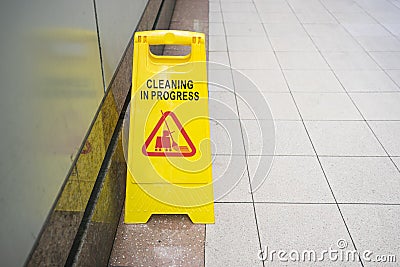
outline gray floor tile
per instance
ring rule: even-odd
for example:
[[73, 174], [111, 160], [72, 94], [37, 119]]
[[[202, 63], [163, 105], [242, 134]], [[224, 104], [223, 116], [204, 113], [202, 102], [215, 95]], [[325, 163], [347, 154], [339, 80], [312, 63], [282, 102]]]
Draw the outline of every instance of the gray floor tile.
[[261, 121], [253, 120], [241, 120], [241, 123], [243, 131], [243, 137], [247, 155], [274, 155], [276, 141], [275, 137], [276, 135], [275, 131], [274, 122], [270, 120], [259, 120]]
[[[225, 91], [229, 90], [233, 92], [234, 90], [232, 74], [230, 69], [210, 69], [208, 72], [208, 76], [209, 88], [210, 92], [210, 85], [218, 85], [217, 87], [213, 87], [219, 91]], [[218, 86], [220, 86], [219, 90]]]
[[277, 52], [276, 54], [280, 63], [282, 69], [287, 70], [328, 70], [329, 68], [325, 61], [322, 57], [318, 52]]
[[[310, 205], [300, 204], [276, 204], [256, 203], [256, 212], [258, 220], [258, 225], [260, 229], [260, 234], [263, 250], [267, 247], [269, 251], [274, 250], [278, 251], [283, 250], [289, 253], [293, 250], [299, 251], [301, 253], [306, 250], [314, 250], [316, 254], [316, 258], [321, 258], [322, 250], [339, 249], [337, 245], [339, 239], [347, 240], [348, 246], [346, 249], [350, 250], [354, 249], [349, 235], [344, 224], [337, 206], [333, 204], [329, 205], [314, 204]], [[306, 261], [295, 263], [290, 261], [286, 262], [280, 262], [275, 253], [274, 262], [269, 258], [266, 262], [267, 266], [279, 266], [286, 265], [291, 266], [295, 264], [306, 266], [343, 266], [360, 266], [360, 263], [354, 262], [347, 263], [330, 261], [328, 257], [324, 257], [324, 261], [310, 263], [310, 261]]]
[[310, 136], [318, 155], [337, 156], [385, 156], [386, 154], [365, 122], [361, 121], [306, 121], [305, 123]]
[[346, 31], [341, 24], [323, 24], [319, 23], [317, 24], [305, 24], [304, 27], [311, 37], [315, 37], [319, 36], [330, 37], [335, 36], [335, 38], [340, 37], [351, 37]]
[[313, 41], [320, 51], [327, 52], [353, 52], [362, 51], [363, 49], [354, 39], [349, 36], [345, 36], [332, 38], [331, 36], [314, 36], [316, 37], [312, 37]]
[[235, 88], [237, 92], [246, 91], [253, 91], [276, 92], [289, 92], [287, 85], [281, 70], [234, 70], [233, 73], [234, 74]]
[[303, 120], [362, 120], [362, 117], [346, 93], [293, 93], [296, 103], [298, 107]]
[[[385, 13], [390, 11], [393, 9], [393, 5], [385, 1], [385, 2], [365, 1], [363, 1], [357, 0], [357, 2], [360, 6], [362, 8], [367, 12], [372, 13], [375, 18], [377, 18], [378, 14], [381, 13]], [[388, 16], [390, 15], [389, 13]]]
[[210, 133], [212, 145], [212, 154], [234, 155], [244, 155], [243, 139], [241, 133], [240, 125], [238, 120], [210, 120]]
[[[305, 27], [307, 31], [320, 51], [336, 51], [340, 52], [347, 51], [362, 51], [362, 48], [352, 36], [348, 34], [342, 26], [338, 24], [306, 24]], [[333, 35], [336, 38], [332, 38]]]
[[[275, 133], [273, 137], [270, 128], [272, 122], [266, 121], [242, 120], [243, 128], [248, 136], [248, 144], [246, 144], [246, 150], [248, 155], [315, 155], [310, 141], [307, 135], [303, 125], [300, 121], [275, 121]], [[274, 147], [275, 149], [275, 153], [271, 152]]]
[[276, 131], [275, 135], [276, 137], [276, 146], [275, 155], [315, 155], [313, 148], [305, 130], [304, 125], [299, 121], [275, 121]]
[[209, 11], [212, 12], [221, 12], [220, 3], [218, 2], [211, 2], [209, 5]]
[[399, 170], [400, 170], [400, 156], [398, 157], [392, 157], [392, 159]]
[[[225, 187], [225, 183], [220, 185], [216, 183], [214, 183], [214, 195], [216, 196], [215, 201], [215, 203], [223, 203], [227, 202], [234, 203], [232, 202], [241, 203], [251, 203], [252, 199], [250, 189], [248, 174], [246, 173], [240, 178], [241, 179], [235, 182], [238, 182], [232, 186], [234, 187], [229, 188]], [[216, 194], [221, 192], [223, 195], [218, 195]]]
[[353, 100], [367, 121], [368, 120], [400, 120], [400, 91], [395, 93], [351, 93], [350, 95]]
[[400, 52], [370, 52], [371, 55], [383, 69], [400, 69]]
[[[255, 202], [283, 202], [318, 203], [335, 203], [334, 199], [316, 157], [308, 157], [294, 156], [290, 157], [284, 156], [275, 156], [271, 170], [262, 185], [257, 190], [253, 185], [254, 197]], [[257, 169], [257, 161], [249, 160], [249, 169], [251, 179], [253, 179]], [[261, 177], [256, 180], [257, 181], [261, 180]]]
[[281, 12], [273, 13], [261, 12], [260, 15], [262, 23], [271, 24], [280, 23], [278, 24], [285, 23], [299, 23], [298, 19], [297, 18], [294, 13], [290, 12]]
[[343, 24], [364, 24], [377, 23], [373, 18], [363, 11], [361, 12], [355, 13], [344, 10], [340, 12], [336, 12], [333, 14], [338, 21]]
[[225, 23], [226, 24], [234, 22], [239, 23], [237, 22], [244, 23], [259, 23], [261, 22], [259, 17], [255, 13], [251, 12], [224, 12], [223, 15], [223, 19]]
[[237, 111], [236, 101], [235, 96], [233, 92], [211, 91], [209, 94], [209, 115], [211, 119], [234, 119], [238, 120], [239, 119]]
[[399, 87], [400, 85], [400, 70], [387, 70], [386, 72]]
[[288, 70], [284, 72], [287, 81], [292, 92], [344, 92], [343, 88], [339, 82], [336, 78], [332, 71], [304, 71]]
[[400, 51], [400, 41], [392, 36], [375, 36], [371, 37], [358, 37], [357, 39], [367, 52], [368, 51], [372, 52], [393, 51]]
[[364, 71], [336, 70], [335, 72], [338, 77], [340, 81], [348, 92], [357, 92], [392, 91], [399, 91], [398, 87], [383, 71], [377, 70]]
[[222, 13], [220, 12], [209, 12], [209, 22], [212, 23], [222, 23]]
[[220, 1], [222, 3], [244, 3], [253, 4], [253, 1], [251, 0], [213, 0], [216, 1]]
[[383, 203], [400, 204], [400, 174], [396, 168], [388, 157], [321, 157], [320, 160], [332, 189], [336, 198], [339, 203]]
[[301, 12], [296, 14], [300, 22], [305, 24], [308, 23], [337, 23], [335, 19], [332, 15], [329, 14], [329, 12], [321, 10], [322, 11], [316, 12]]
[[390, 32], [398, 37], [400, 36], [400, 23], [383, 23], [383, 24]]
[[367, 53], [361, 52], [323, 52], [323, 55], [333, 70], [378, 70], [379, 66], [371, 59]]
[[[244, 75], [227, 67], [211, 66], [208, 79], [228, 88], [210, 85], [210, 117], [231, 119], [211, 122], [212, 151], [215, 156], [213, 164], [216, 224], [206, 226], [205, 266], [263, 266], [258, 257], [259, 246], [249, 181], [253, 186], [257, 217], [262, 245], [271, 250], [317, 250], [338, 249], [337, 242], [341, 238], [348, 243], [347, 250], [353, 250], [349, 230], [359, 251], [370, 249], [376, 254], [400, 254], [398, 227], [400, 207], [386, 204], [400, 202], [400, 173], [395, 164], [400, 168], [400, 100], [400, 23], [399, 0], [376, 1], [372, 0], [268, 0], [210, 0], [210, 59], [240, 69]], [[222, 107], [237, 108], [232, 89], [248, 102], [256, 114], [249, 113], [240, 99], [240, 119]], [[340, 205], [348, 227], [344, 223], [338, 208], [333, 197], [312, 145], [318, 154], [337, 201], [348, 203]], [[326, 260], [312, 265], [321, 266], [342, 266], [346, 263]], [[270, 119], [267, 105], [260, 96], [266, 96], [276, 120], [253, 120], [257, 118]], [[265, 266], [296, 264], [291, 261], [280, 264], [276, 257], [274, 262], [266, 261]], [[307, 132], [294, 105], [297, 104], [306, 124]], [[368, 124], [364, 121], [351, 100], [354, 100]], [[393, 156], [393, 163], [387, 155], [383, 147]], [[360, 266], [360, 262], [352, 262], [348, 266]], [[285, 204], [281, 202], [302, 202], [303, 204]], [[310, 262], [303, 262], [298, 265], [310, 266]], [[289, 86], [296, 102], [290, 97]], [[351, 205], [355, 202], [368, 204]], [[343, 89], [350, 93], [350, 99]]]
[[257, 255], [259, 248], [254, 212], [252, 204], [215, 203], [215, 224], [206, 225], [205, 261], [206, 266], [262, 266], [262, 263], [258, 260]]
[[321, 2], [327, 9], [328, 10], [334, 13], [341, 12], [347, 12], [351, 14], [355, 14], [356, 15], [357, 13], [364, 12], [363, 11], [355, 1], [349, 0], [344, 0], [340, 1], [334, 0], [322, 0]]
[[209, 62], [211, 62], [211, 64], [209, 64], [208, 69], [227, 69], [230, 64], [228, 54], [227, 52], [209, 52]]
[[266, 99], [261, 92], [254, 92], [242, 91], [237, 93], [237, 100], [240, 118], [245, 119], [262, 120], [260, 119], [269, 120], [273, 119], [272, 111]]
[[369, 124], [374, 132], [378, 139], [382, 144], [390, 156], [400, 156], [400, 121], [370, 121]]
[[269, 174], [274, 161], [275, 156], [271, 155], [265, 156], [267, 155], [250, 155], [252, 156], [247, 156], [247, 162], [250, 175], [250, 183], [252, 187], [253, 193], [257, 191], [263, 185]]
[[[400, 206], [364, 205], [346, 205], [340, 205], [340, 207], [347, 225], [356, 245], [358, 251], [362, 252], [367, 250], [372, 251], [371, 260], [375, 260], [377, 255], [396, 255], [398, 261], [400, 253], [399, 239], [400, 235], [400, 229], [398, 226], [400, 223]], [[377, 263], [372, 261], [368, 262], [364, 259], [364, 266], [377, 266]], [[398, 266], [398, 263], [386, 263], [385, 266]]]
[[[267, 93], [263, 92], [262, 94], [258, 93], [248, 92], [243, 91], [238, 94], [238, 104], [240, 116], [241, 119], [263, 119], [286, 120], [301, 120], [292, 97], [289, 93]], [[265, 102], [260, 98], [264, 96]], [[271, 110], [267, 110], [269, 106]]]
[[273, 53], [271, 52], [236, 52], [234, 51], [229, 53], [230, 58], [232, 67], [238, 69], [274, 69], [276, 70], [280, 68]]
[[300, 0], [287, 0], [288, 4], [291, 6], [295, 13], [315, 12], [317, 13], [326, 11], [325, 7], [318, 1], [309, 1], [305, 2]]
[[310, 38], [307, 36], [300, 36], [302, 37], [294, 36], [286, 36], [284, 37], [270, 37], [270, 38], [274, 51], [315, 51], [317, 50]]
[[399, 7], [400, 9], [400, 2], [397, 0], [390, 0], [388, 1], [397, 7]]
[[290, 93], [274, 93], [262, 92], [270, 107], [272, 112], [272, 118], [275, 120], [300, 120], [300, 117], [294, 101], [293, 98]]
[[370, 23], [372, 24], [342, 24], [352, 36], [357, 36], [355, 37], [362, 36], [390, 36], [390, 32], [388, 32], [385, 28], [380, 25], [375, 23]]
[[251, 41], [251, 36], [265, 36], [264, 28], [263, 27], [261, 23], [239, 23], [231, 22], [225, 24], [226, 34], [228, 36], [246, 36], [248, 37], [248, 41]]
[[[373, 14], [376, 20], [382, 24], [386, 26], [385, 27], [396, 25], [400, 24], [400, 19], [398, 14], [399, 13], [395, 11], [397, 10], [393, 10], [393, 5], [390, 5], [389, 3], [387, 10], [383, 10], [378, 12], [374, 12], [373, 10], [369, 10], [367, 11], [375, 13]], [[394, 30], [391, 27], [390, 31]]]
[[264, 26], [267, 32], [269, 38], [274, 37], [288, 37], [290, 36], [295, 37], [293, 36], [301, 37], [305, 37], [309, 36], [307, 34], [300, 23], [282, 23], [276, 24], [278, 23], [275, 23], [271, 24], [264, 24]]
[[362, 12], [355, 13], [351, 12], [346, 12], [346, 10], [340, 12], [336, 12], [333, 14], [340, 23], [345, 24], [363, 24], [376, 23], [376, 21], [370, 16], [366, 13], [362, 11]]
[[250, 191], [249, 180], [246, 163], [245, 156], [236, 156], [216, 155], [212, 162], [213, 178], [214, 196], [216, 202], [251, 202], [252, 200]]
[[225, 35], [225, 32], [223, 23], [209, 23], [209, 35]]
[[223, 12], [244, 12], [249, 13], [249, 12], [257, 14], [256, 13], [257, 11], [253, 3], [243, 2], [221, 2], [222, 13]]
[[209, 83], [208, 86], [208, 91], [211, 92], [231, 92], [233, 93], [234, 91], [233, 86], [229, 87], [229, 88], [224, 86], [220, 84], [215, 84]]
[[210, 36], [209, 39], [209, 51], [213, 51], [211, 52], [218, 51], [227, 51], [226, 37], [222, 35], [217, 35], [213, 36]]
[[266, 14], [275, 13], [292, 13], [292, 12], [288, 4], [284, 1], [268, 1], [256, 0], [255, 2], [256, 6], [260, 13], [268, 13]]
[[272, 49], [266, 36], [263, 33], [263, 35], [255, 37], [251, 37], [251, 38], [244, 36], [227, 36], [227, 39], [229, 51], [254, 51], [252, 52], [259, 51], [272, 51]]

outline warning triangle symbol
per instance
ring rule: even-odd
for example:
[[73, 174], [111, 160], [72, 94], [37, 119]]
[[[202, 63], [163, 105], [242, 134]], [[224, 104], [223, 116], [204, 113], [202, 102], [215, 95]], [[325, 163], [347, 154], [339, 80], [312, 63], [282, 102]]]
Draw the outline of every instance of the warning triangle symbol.
[[[167, 111], [165, 112], [161, 111], [162, 115], [160, 119], [152, 131], [142, 147], [142, 152], [145, 156], [168, 157], [190, 157], [196, 154], [196, 149], [193, 143], [180, 122], [175, 114], [171, 111]], [[171, 117], [177, 128], [184, 138], [188, 146], [179, 146], [173, 136], [169, 126], [166, 120], [168, 116]], [[156, 136], [160, 128], [164, 122], [167, 130], [162, 131], [162, 135]], [[155, 137], [156, 141], [154, 147], [149, 147], [152, 142]]]

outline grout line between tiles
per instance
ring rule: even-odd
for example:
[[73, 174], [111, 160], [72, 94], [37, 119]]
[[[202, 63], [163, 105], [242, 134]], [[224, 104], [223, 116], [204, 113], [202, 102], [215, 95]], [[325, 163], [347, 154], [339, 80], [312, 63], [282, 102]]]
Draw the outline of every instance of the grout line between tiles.
[[203, 260], [203, 265], [206, 266], [206, 242], [207, 228], [207, 224], [204, 224], [204, 237], [203, 252], [204, 255]]
[[[255, 205], [254, 198], [251, 181], [248, 163], [248, 159], [246, 151], [245, 143], [242, 124], [240, 121], [240, 113], [238, 105], [237, 95], [236, 92], [235, 83], [231, 66], [231, 60], [229, 50], [227, 37], [226, 32], [226, 28], [224, 19], [224, 15], [222, 11], [221, 1], [219, 1], [219, 5], [221, 10], [222, 22], [225, 34], [225, 39], [227, 46], [227, 52], [228, 60], [230, 68], [230, 74], [232, 79], [235, 98], [238, 117], [239, 117], [239, 122], [242, 140], [243, 149], [244, 149], [246, 168], [248, 179], [249, 184], [253, 210], [256, 227], [259, 246], [259, 249], [262, 250], [261, 238], [260, 233]], [[263, 260], [261, 264], [265, 267], [265, 264]], [[253, 1], [251, 3], [254, 5]]]
[[[249, 157], [253, 157], [258, 156], [256, 157], [264, 156], [285, 157], [317, 157], [315, 154], [232, 154], [216, 153], [212, 153], [213, 156], [233, 156], [237, 157], [241, 156], [242, 157], [246, 156]], [[400, 157], [400, 155], [387, 156], [381, 155], [318, 155], [318, 157], [323, 158], [325, 157], [342, 158], [395, 158]]]
[[[400, 38], [394, 34], [383, 24], [379, 21], [366, 10], [361, 6], [360, 7], [359, 3], [356, 1], [353, 2], [359, 7], [371, 18], [375, 21], [377, 22], [377, 24], [384, 28], [392, 37], [399, 41], [400, 41]], [[377, 64], [388, 77], [397, 85], [399, 90], [400, 90], [400, 84], [399, 84], [389, 75], [388, 74], [385, 69], [383, 69], [377, 62]], [[363, 46], [359, 43], [357, 39], [353, 37], [354, 36], [350, 34], [353, 39], [357, 41], [363, 48], [368, 55], [376, 62], [370, 54], [369, 51], [365, 50]], [[327, 9], [323, 3], [321, 3], [328, 12], [332, 15], [330, 11], [330, 10]], [[388, 1], [391, 4], [396, 8], [399, 9], [399, 8]], [[348, 32], [349, 33], [345, 27], [344, 27], [347, 33]], [[338, 22], [339, 24], [343, 26], [339, 21]], [[383, 51], [381, 52], [385, 52], [387, 51]], [[334, 18], [336, 19], [335, 15]], [[373, 52], [375, 51], [370, 51]], [[393, 52], [395, 51], [390, 51]]]
[[[374, 121], [383, 122], [395, 122], [400, 121], [399, 119], [391, 119], [381, 120], [373, 119], [369, 120], [361, 119], [341, 119], [343, 120], [335, 119], [328, 119], [324, 120], [318, 119], [303, 119], [303, 121], [318, 122], [340, 122], [344, 121], [346, 122], [350, 122], [355, 121], [353, 122], [360, 121], [369, 121], [376, 122]], [[236, 118], [227, 118], [229, 117], [224, 118], [212, 117], [217, 120], [230, 121], [238, 121], [236, 120], [243, 121], [252, 121], [256, 120], [257, 121], [271, 121], [271, 120], [267, 119], [263, 119], [243, 118], [240, 119]], [[302, 121], [299, 119], [272, 119], [272, 122], [273, 121], [286, 122], [284, 121], [291, 122]]]
[[[276, 121], [302, 121], [304, 127], [307, 133], [309, 139], [312, 145], [316, 155], [268, 155], [271, 156], [300, 156], [317, 157], [321, 168], [324, 174], [326, 180], [331, 190], [331, 192], [335, 200], [335, 203], [314, 203], [280, 202], [261, 202], [255, 201], [252, 194], [252, 202], [215, 202], [218, 203], [253, 203], [256, 221], [257, 224], [257, 218], [256, 214], [255, 203], [285, 204], [297, 204], [328, 205], [336, 205], [339, 211], [348, 233], [355, 248], [357, 249], [339, 205], [375, 205], [382, 206], [386, 205], [397, 206], [400, 204], [390, 203], [348, 203], [338, 202], [329, 183], [329, 181], [320, 161], [319, 157], [389, 157], [392, 162], [398, 171], [400, 171], [392, 159], [392, 158], [387, 152], [368, 123], [368, 121], [400, 121], [398, 120], [366, 120], [356, 104], [351, 97], [349, 93], [391, 93], [400, 93], [397, 91], [372, 91], [364, 92], [360, 91], [354, 92], [348, 92], [337, 76], [328, 62], [314, 42], [314, 41], [304, 27], [303, 23], [300, 22], [301, 25], [317, 50], [329, 67], [331, 72], [332, 72], [344, 90], [345, 91], [340, 93], [346, 93], [360, 114], [363, 119], [361, 120], [344, 120], [347, 121], [364, 121], [372, 132], [379, 143], [386, 153], [387, 156], [367, 156], [363, 155], [359, 156], [354, 155], [350, 156], [344, 155], [320, 155], [317, 153], [306, 126], [304, 122], [309, 121], [345, 121], [343, 120], [304, 120], [301, 115], [298, 107], [292, 93], [304, 93], [300, 91], [292, 91], [289, 86], [285, 74], [273, 48], [273, 52], [280, 67], [280, 71], [283, 73], [285, 80], [287, 86], [295, 104], [301, 120], [273, 120]], [[361, 47], [364, 51], [391, 80], [399, 87], [399, 86], [392, 78], [372, 57], [369, 52], [365, 50], [363, 46]], [[248, 169], [247, 157], [252, 155], [246, 153], [246, 147], [245, 150], [245, 154], [236, 156], [246, 156], [246, 166]], [[288, 5], [298, 20], [297, 14], [293, 10], [292, 6], [288, 2]], [[231, 62], [228, 45], [226, 39], [228, 59]], [[223, 19], [223, 13], [221, 9], [222, 22], [225, 30], [225, 22]], [[252, 4], [256, 7], [258, 16], [260, 16], [257, 7], [252, 0]], [[264, 23], [261, 23], [267, 36], [267, 34]], [[239, 122], [247, 120], [239, 117]], [[242, 138], [243, 140], [243, 133], [242, 126], [241, 124]], [[260, 244], [261, 244], [260, 234], [258, 231]], [[337, 20], [335, 16], [331, 14], [333, 18]], [[323, 8], [327, 9], [322, 3]], [[303, 92], [306, 93], [314, 93], [314, 92]], [[263, 155], [253, 155], [256, 156], [265, 156]], [[221, 1], [218, 2], [221, 7]], [[354, 39], [355, 39], [351, 34], [349, 35]], [[225, 34], [225, 39], [226, 38], [226, 31]], [[259, 230], [257, 225], [257, 231]], [[361, 263], [364, 267], [363, 262]], [[318, 93], [322, 92], [315, 92]]]
[[[283, 201], [256, 201], [253, 203], [262, 204], [274, 204], [281, 205], [279, 204], [296, 205], [338, 205], [336, 204], [345, 205], [363, 205], [384, 206], [400, 206], [400, 203], [378, 203], [370, 202], [372, 203], [364, 202], [336, 202], [338, 203], [332, 202], [293, 202], [287, 201], [289, 202]], [[249, 204], [252, 202], [238, 201], [218, 201], [214, 203], [223, 204]]]
[[[373, 120], [367, 120], [361, 112], [359, 108], [347, 90], [339, 79], [336, 74], [331, 67], [328, 62], [318, 48], [318, 51], [332, 70], [335, 76], [345, 91], [356, 108], [359, 112], [364, 121], [386, 154], [390, 159], [390, 160], [399, 173], [400, 173], [400, 168], [398, 167], [390, 156], [388, 152], [379, 139], [368, 122]], [[368, 56], [385, 74], [397, 85], [397, 84], [392, 78], [378, 63], [371, 55], [371, 54], [362, 47], [364, 51]], [[340, 26], [341, 25], [342, 25], [332, 14], [320, 0], [318, 0], [320, 4], [324, 7], [327, 12], [333, 16]], [[349, 34], [351, 38], [359, 44], [361, 45], [358, 41], [346, 28], [342, 26], [345, 31]], [[365, 11], [368, 15], [374, 19], [369, 13], [360, 6], [359, 6], [361, 9]], [[302, 24], [303, 28], [305, 27]]]
[[[339, 211], [341, 217], [355, 249], [357, 249], [356, 245], [347, 225], [335, 195], [327, 177], [325, 170], [324, 170], [318, 154], [315, 147], [313, 143], [310, 135], [304, 122], [302, 114], [301, 114], [298, 106], [296, 100], [295, 100], [289, 85], [285, 74], [280, 63], [275, 51], [274, 50], [274, 54], [281, 70], [290, 92], [294, 102], [297, 110], [299, 114], [304, 128], [311, 143], [313, 149], [316, 155], [318, 162], [323, 173], [326, 181], [328, 185], [337, 207]], [[304, 26], [300, 21], [297, 15], [294, 11], [291, 5], [286, 1], [285, 1], [299, 22], [301, 26], [311, 40], [313, 44], [316, 48], [319, 54], [321, 55], [321, 53], [308, 33], [304, 27]], [[269, 40], [268, 34], [267, 32], [264, 24], [262, 24], [265, 32]], [[359, 258], [362, 266], [364, 265], [363, 264], [360, 257]], [[326, 61], [324, 57], [322, 58]], [[328, 66], [330, 67], [329, 63]]]

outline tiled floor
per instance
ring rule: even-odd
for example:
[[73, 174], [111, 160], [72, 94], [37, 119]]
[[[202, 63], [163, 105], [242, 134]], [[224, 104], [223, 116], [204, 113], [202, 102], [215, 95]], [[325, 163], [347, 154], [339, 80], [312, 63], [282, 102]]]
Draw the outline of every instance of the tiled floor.
[[[385, 266], [397, 266], [400, 258], [400, 112], [400, 0], [209, 0], [209, 60], [229, 66], [211, 66], [208, 79], [225, 87], [210, 86], [210, 99], [221, 100], [210, 108], [212, 138], [214, 143], [214, 179], [230, 180], [229, 191], [220, 184], [216, 185], [216, 221], [215, 225], [206, 225], [205, 266], [254, 266], [295, 265], [288, 255], [290, 251], [316, 250], [317, 258], [323, 250], [335, 249], [341, 252], [356, 250], [361, 253], [369, 250], [371, 260], [380, 255], [395, 255], [398, 263], [386, 263]], [[379, 264], [361, 256], [362, 262], [325, 258], [321, 262], [301, 261], [296, 263], [305, 266], [343, 266], [375, 266]], [[278, 256], [261, 261], [259, 251], [261, 247], [266, 252], [282, 250], [287, 251], [286, 262], [280, 261]]]

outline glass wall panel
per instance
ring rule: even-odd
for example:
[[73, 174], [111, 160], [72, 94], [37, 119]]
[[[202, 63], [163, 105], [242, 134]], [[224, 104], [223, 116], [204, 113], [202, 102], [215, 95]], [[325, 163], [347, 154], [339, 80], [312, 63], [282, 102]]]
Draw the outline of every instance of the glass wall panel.
[[109, 0], [96, 0], [96, 5], [101, 43], [106, 86], [107, 87], [112, 78], [113, 74], [130, 39], [136, 26], [137, 25], [146, 6], [147, 0], [114, 0], [111, 5]]
[[21, 266], [26, 259], [53, 205], [104, 95], [104, 89], [96, 24], [95, 9], [96, 4], [101, 39], [105, 77], [108, 84], [146, 5], [147, 0], [129, 1], [54, 0], [50, 1], [38, 0], [34, 1], [2, 1], [0, 12], [0, 56], [1, 60], [0, 69], [1, 92], [0, 99], [0, 121], [2, 130], [0, 142], [0, 220], [0, 255], [3, 266]]

